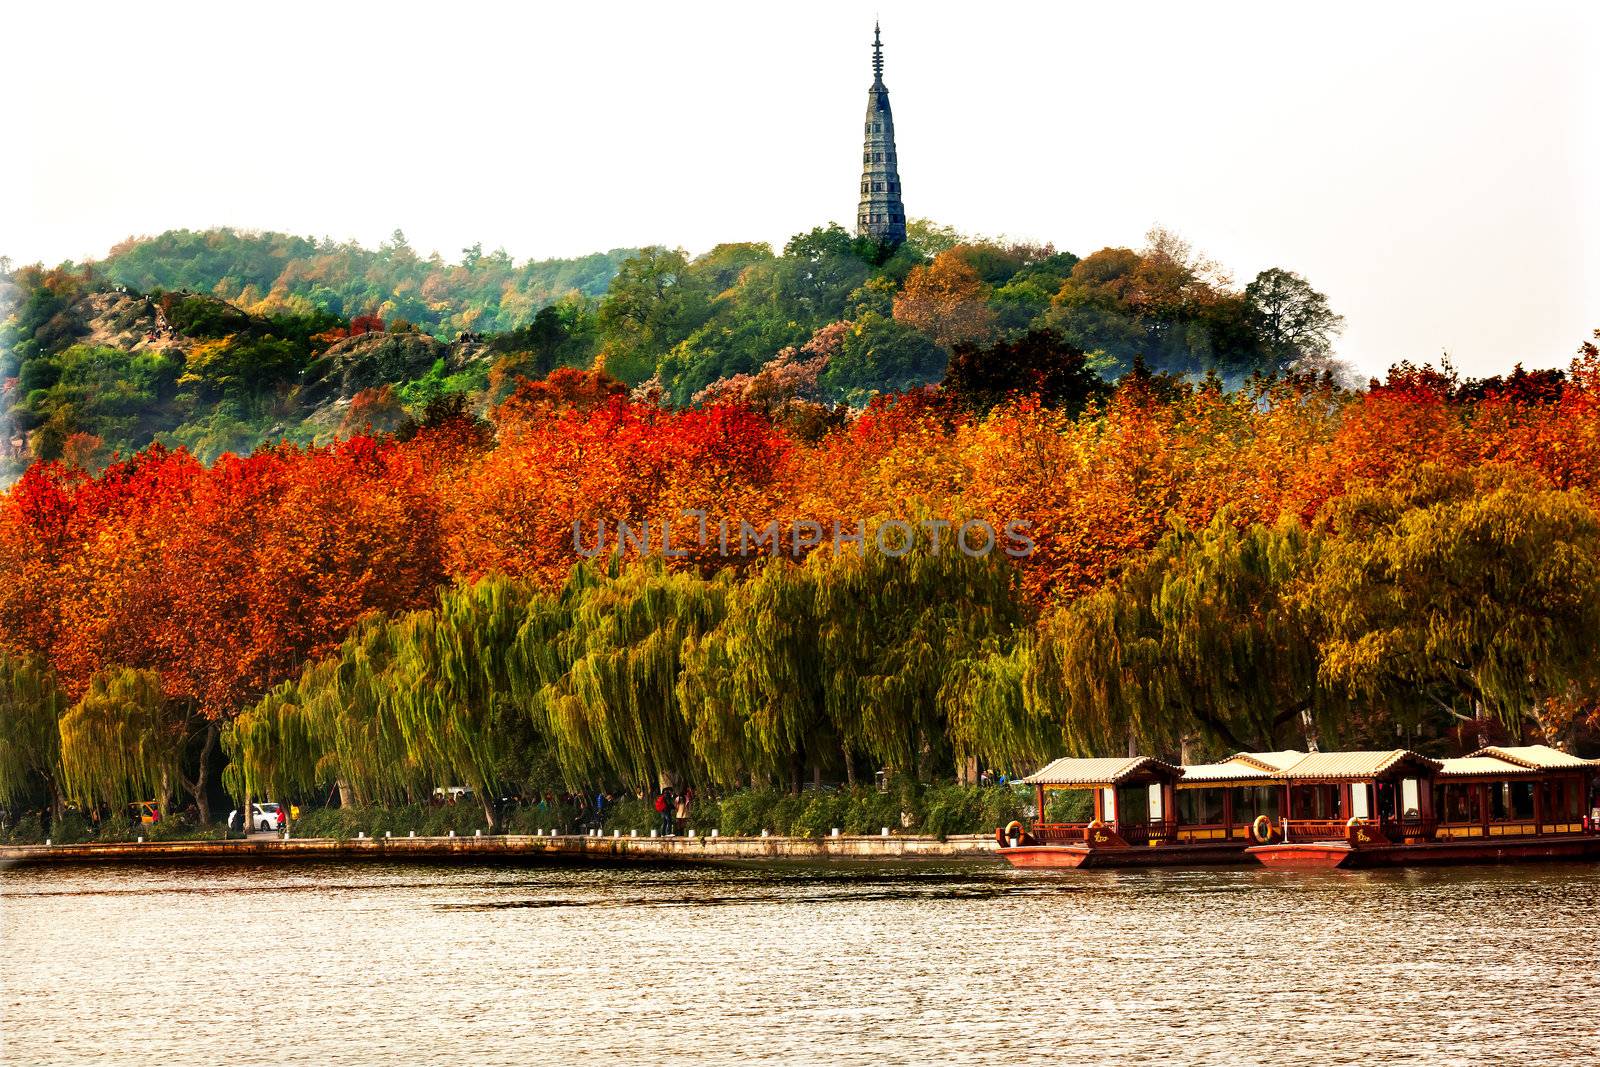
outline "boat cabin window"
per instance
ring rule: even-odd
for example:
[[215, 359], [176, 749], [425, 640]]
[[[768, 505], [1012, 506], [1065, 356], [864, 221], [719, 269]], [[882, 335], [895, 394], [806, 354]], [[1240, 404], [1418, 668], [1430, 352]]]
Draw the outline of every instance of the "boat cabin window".
[[1126, 824], [1135, 824], [1148, 822], [1151, 816], [1149, 805], [1149, 793], [1145, 786], [1123, 786], [1116, 790], [1116, 818], [1118, 822]]
[[1534, 815], [1534, 783], [1525, 781], [1501, 783], [1490, 787], [1490, 819], [1503, 820], [1533, 819]]
[[1417, 818], [1421, 816], [1420, 805], [1420, 792], [1418, 780], [1408, 778], [1401, 781], [1401, 787], [1402, 817], [1407, 818]]
[[1093, 819], [1093, 791], [1084, 789], [1069, 789], [1047, 791], [1045, 821], [1056, 823], [1087, 823]]
[[1224, 807], [1225, 791], [1221, 788], [1181, 789], [1177, 794], [1179, 818], [1182, 823], [1191, 826], [1218, 825], [1224, 823]]
[[1581, 792], [1577, 781], [1570, 779], [1556, 779], [1541, 783], [1544, 815], [1545, 820], [1566, 821], [1578, 820], [1582, 817]]
[[1233, 789], [1233, 825], [1243, 825], [1253, 822], [1259, 815], [1266, 815], [1275, 822], [1279, 817], [1281, 790], [1275, 786], [1244, 786]]
[[1365, 783], [1356, 783], [1351, 786], [1351, 816], [1356, 818], [1365, 819], [1369, 818], [1369, 786]]
[[1434, 808], [1436, 816], [1445, 823], [1475, 823], [1483, 821], [1479, 787], [1471, 784], [1436, 784], [1434, 788]]
[[1391, 820], [1398, 818], [1398, 801], [1397, 790], [1393, 782], [1378, 782], [1373, 784], [1375, 818]]
[[1153, 783], [1147, 787], [1147, 807], [1150, 821], [1162, 821], [1165, 817], [1163, 798], [1163, 787], [1158, 783]]
[[1341, 788], [1336, 785], [1306, 785], [1292, 787], [1290, 817], [1294, 819], [1329, 820], [1342, 818]]

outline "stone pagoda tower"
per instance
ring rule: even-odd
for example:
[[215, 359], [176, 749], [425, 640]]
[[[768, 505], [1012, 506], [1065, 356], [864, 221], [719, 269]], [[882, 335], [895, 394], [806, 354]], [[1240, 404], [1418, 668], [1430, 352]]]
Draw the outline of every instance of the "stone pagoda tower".
[[875, 24], [873, 65], [874, 81], [868, 93], [860, 200], [858, 211], [857, 235], [871, 237], [889, 248], [903, 243], [906, 237], [906, 224], [898, 172], [892, 115], [887, 90], [882, 78], [883, 64], [879, 27]]

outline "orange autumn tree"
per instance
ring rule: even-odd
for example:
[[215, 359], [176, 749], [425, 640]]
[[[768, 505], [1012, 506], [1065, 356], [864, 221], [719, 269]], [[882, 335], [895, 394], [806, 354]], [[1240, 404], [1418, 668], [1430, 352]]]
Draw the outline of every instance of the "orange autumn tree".
[[995, 327], [995, 314], [987, 301], [988, 289], [976, 271], [965, 259], [959, 247], [941, 253], [928, 265], [914, 267], [893, 302], [893, 316], [896, 321], [921, 332], [936, 344], [948, 348], [960, 343], [982, 343], [992, 338]]

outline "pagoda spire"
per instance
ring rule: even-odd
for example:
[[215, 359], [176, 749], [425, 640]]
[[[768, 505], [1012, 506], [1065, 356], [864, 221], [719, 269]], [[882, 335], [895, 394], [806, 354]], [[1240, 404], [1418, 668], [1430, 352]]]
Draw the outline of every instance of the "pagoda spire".
[[906, 230], [893, 129], [893, 120], [886, 87], [882, 79], [883, 65], [880, 27], [875, 20], [872, 65], [874, 79], [868, 94], [857, 234], [871, 238], [891, 248], [905, 242]]

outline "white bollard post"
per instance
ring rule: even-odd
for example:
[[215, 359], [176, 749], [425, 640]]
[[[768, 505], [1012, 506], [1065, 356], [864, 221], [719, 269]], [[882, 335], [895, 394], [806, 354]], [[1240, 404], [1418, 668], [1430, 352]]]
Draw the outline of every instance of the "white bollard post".
[[358, 831], [358, 839], [364, 839], [365, 837], [364, 831]]
[[536, 828], [536, 836], [543, 837], [544, 833], [543, 828]]
[[630, 837], [635, 838], [639, 836], [637, 828], [630, 831]]
[[881, 836], [886, 837], [890, 836], [890, 828], [886, 826], [881, 828]]
[[839, 827], [834, 827], [831, 831], [831, 837], [836, 838], [841, 837], [841, 831]]
[[613, 838], [620, 838], [620, 830], [613, 829]]
[[710, 832], [710, 837], [715, 838], [719, 836], [719, 831], [717, 828], [713, 828]]
[[657, 838], [659, 835], [659, 831], [655, 829], [651, 829], [651, 838]]
[[456, 832], [453, 829], [448, 831], [448, 837], [453, 838], [456, 836]]
[[416, 835], [414, 830], [410, 830], [408, 834], [408, 838], [415, 838]]
[[770, 831], [766, 829], [762, 829], [760, 836], [763, 838], [768, 838], [770, 835]]
[[392, 832], [385, 830], [384, 835], [385, 839], [390, 839], [392, 836]]
[[145, 839], [142, 835], [137, 837], [137, 842], [139, 843], [143, 843]]
[[688, 837], [693, 838], [696, 836], [696, 830], [691, 827], [688, 831]]
[[52, 839], [47, 837], [45, 844], [46, 847], [52, 847]]

